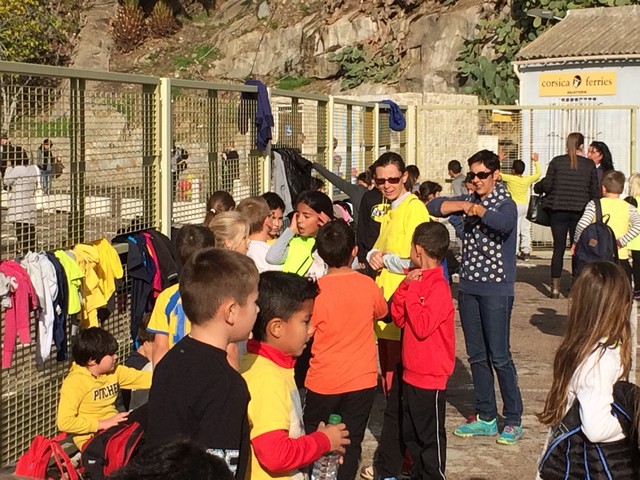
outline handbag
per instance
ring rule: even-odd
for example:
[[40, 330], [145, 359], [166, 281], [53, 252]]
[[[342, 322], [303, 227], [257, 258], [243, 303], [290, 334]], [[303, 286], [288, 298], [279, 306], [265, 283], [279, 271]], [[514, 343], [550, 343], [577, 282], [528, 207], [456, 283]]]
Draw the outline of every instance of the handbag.
[[57, 157], [55, 161], [51, 166], [51, 173], [56, 179], [60, 177], [63, 173], [65, 167], [63, 163], [62, 163]]
[[543, 208], [544, 198], [545, 200], [546, 194], [538, 195], [534, 194], [530, 196], [529, 204], [527, 211], [526, 218], [533, 223], [543, 226], [550, 226], [550, 220], [548, 212]]

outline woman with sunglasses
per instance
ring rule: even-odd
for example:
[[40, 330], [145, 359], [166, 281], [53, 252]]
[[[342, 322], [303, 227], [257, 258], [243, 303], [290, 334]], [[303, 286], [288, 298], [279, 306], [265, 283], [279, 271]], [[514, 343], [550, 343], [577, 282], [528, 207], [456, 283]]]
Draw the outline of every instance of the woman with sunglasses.
[[560, 295], [561, 276], [563, 268], [563, 259], [567, 242], [567, 233], [573, 239], [577, 224], [588, 201], [600, 198], [600, 187], [595, 163], [583, 156], [584, 136], [580, 133], [575, 132], [568, 135], [566, 142], [566, 154], [554, 157], [548, 165], [546, 176], [536, 187], [537, 193], [543, 192], [547, 194], [543, 204], [545, 208], [549, 210], [550, 224], [553, 240], [553, 253], [551, 263], [551, 289], [550, 298], [557, 299]]
[[593, 141], [588, 148], [587, 157], [595, 163], [599, 183], [601, 186], [603, 174], [614, 169], [612, 155], [608, 147], [604, 142], [598, 141]]
[[[374, 246], [367, 256], [367, 260], [373, 269], [379, 272], [375, 282], [383, 289], [384, 297], [389, 300], [398, 286], [406, 277], [402, 274], [391, 273], [385, 265], [385, 255], [394, 254], [407, 260], [410, 256], [412, 235], [418, 225], [430, 219], [424, 203], [406, 188], [408, 175], [404, 161], [399, 154], [392, 152], [384, 152], [374, 164], [375, 176], [374, 181], [383, 196], [386, 208], [380, 212], [380, 233]], [[396, 365], [400, 360], [400, 331], [394, 324], [380, 321], [376, 324], [383, 384], [386, 393], [390, 389]]]

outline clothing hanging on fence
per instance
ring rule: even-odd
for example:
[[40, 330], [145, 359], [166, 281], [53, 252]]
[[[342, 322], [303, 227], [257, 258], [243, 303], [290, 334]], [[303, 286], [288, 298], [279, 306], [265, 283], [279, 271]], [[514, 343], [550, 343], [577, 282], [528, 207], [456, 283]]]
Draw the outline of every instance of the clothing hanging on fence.
[[58, 289], [57, 295], [53, 302], [54, 316], [53, 335], [54, 343], [56, 347], [56, 357], [57, 361], [63, 361], [68, 359], [67, 340], [67, 323], [69, 295], [69, 285], [65, 271], [59, 259], [53, 253], [47, 252], [47, 257], [53, 266], [55, 270]]
[[288, 196], [289, 204], [285, 203], [285, 215], [293, 210], [294, 204], [300, 193], [311, 188], [311, 173], [313, 166], [311, 162], [302, 156], [299, 150], [290, 148], [279, 148], [273, 150], [276, 163], [274, 170], [274, 178], [276, 191], [283, 199]]
[[49, 358], [53, 341], [55, 316], [54, 303], [58, 294], [58, 286], [55, 268], [44, 252], [37, 254], [44, 287], [44, 291], [45, 303], [41, 305], [40, 313], [37, 318], [37, 337], [36, 364], [41, 365]]
[[2, 368], [10, 368], [15, 347], [16, 337], [24, 346], [31, 343], [30, 326], [30, 313], [39, 309], [38, 296], [26, 270], [17, 262], [13, 260], [8, 260], [0, 263], [0, 272], [6, 276], [10, 283], [10, 305], [5, 311], [5, 319], [4, 338], [2, 356]]
[[53, 254], [58, 260], [64, 271], [67, 284], [67, 290], [68, 292], [66, 308], [68, 315], [75, 315], [81, 311], [82, 297], [81, 299], [82, 281], [85, 275], [76, 262], [69, 254], [70, 253], [62, 250], [56, 250]]
[[241, 94], [241, 98], [238, 115], [238, 126], [240, 133], [246, 134], [249, 129], [250, 112], [252, 111], [250, 100], [257, 99], [257, 107], [254, 120], [256, 128], [256, 147], [261, 150], [265, 150], [272, 138], [272, 129], [274, 122], [268, 92], [266, 86], [261, 82], [257, 80], [247, 80], [244, 85], [257, 86], [257, 94], [244, 92]]
[[163, 290], [178, 282], [180, 267], [177, 254], [174, 246], [171, 240], [165, 235], [155, 229], [151, 229], [144, 232], [150, 236], [157, 255], [156, 259], [160, 274]]
[[406, 121], [401, 109], [396, 103], [391, 100], [384, 100], [379, 102], [382, 104], [385, 104], [389, 106], [389, 126], [391, 130], [398, 131], [403, 131], [406, 127]]

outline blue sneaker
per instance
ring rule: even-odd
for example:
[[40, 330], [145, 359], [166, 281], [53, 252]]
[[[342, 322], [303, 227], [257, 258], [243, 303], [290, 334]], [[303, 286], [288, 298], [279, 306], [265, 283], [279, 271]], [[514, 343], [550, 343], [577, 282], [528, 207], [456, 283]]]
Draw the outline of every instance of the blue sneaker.
[[498, 434], [498, 429], [497, 422], [495, 418], [490, 421], [481, 420], [479, 417], [473, 421], [460, 426], [455, 429], [453, 433], [457, 436], [462, 437], [491, 436]]
[[501, 433], [496, 441], [498, 444], [507, 445], [513, 445], [521, 438], [523, 434], [523, 430], [522, 426], [510, 425], [506, 425], [502, 433]]

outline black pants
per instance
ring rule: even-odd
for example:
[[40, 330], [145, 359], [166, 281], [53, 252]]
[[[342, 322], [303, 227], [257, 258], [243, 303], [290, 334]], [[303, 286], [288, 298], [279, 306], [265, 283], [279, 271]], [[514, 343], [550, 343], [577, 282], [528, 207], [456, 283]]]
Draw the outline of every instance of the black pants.
[[19, 222], [14, 222], [14, 226], [16, 234], [18, 244], [17, 251], [24, 254], [29, 251], [37, 251], [36, 234], [36, 230], [34, 225], [29, 223]]
[[385, 409], [381, 434], [379, 443], [374, 456], [374, 471], [376, 479], [380, 478], [397, 477], [400, 475], [404, 458], [405, 446], [402, 430], [402, 397], [403, 393], [402, 372], [402, 366], [399, 362], [396, 367], [396, 373], [393, 378]]
[[362, 448], [361, 446], [375, 397], [375, 387], [373, 388], [340, 394], [328, 395], [320, 394], [307, 390], [304, 414], [305, 432], [311, 433], [317, 430], [319, 422], [327, 422], [330, 415], [334, 413], [341, 415], [343, 421], [349, 431], [350, 444], [346, 448], [343, 464], [339, 467], [337, 480], [354, 480], [357, 474]]
[[632, 269], [631, 264], [630, 264], [628, 259], [624, 259], [619, 261], [620, 266], [624, 269], [624, 270], [628, 278], [630, 284], [632, 284]]
[[445, 400], [445, 390], [428, 390], [405, 384], [403, 388], [403, 424], [404, 440], [413, 460], [411, 479], [418, 480], [445, 479], [444, 473], [446, 462]]
[[553, 252], [551, 264], [551, 278], [560, 278], [562, 273], [563, 265], [563, 259], [567, 243], [567, 232], [570, 236], [570, 241], [573, 242], [575, 232], [577, 224], [583, 212], [557, 210], [550, 210], [550, 224], [553, 240]]
[[630, 251], [633, 264], [632, 266], [633, 278], [634, 291], [640, 291], [640, 251], [632, 250]]

